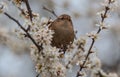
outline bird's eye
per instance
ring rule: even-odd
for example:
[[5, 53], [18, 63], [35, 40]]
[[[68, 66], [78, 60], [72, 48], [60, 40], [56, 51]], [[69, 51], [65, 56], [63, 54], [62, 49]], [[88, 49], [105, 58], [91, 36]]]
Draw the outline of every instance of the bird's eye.
[[60, 18], [62, 20], [65, 18], [62, 18], [64, 17]]
[[68, 19], [68, 21], [71, 21], [71, 19]]

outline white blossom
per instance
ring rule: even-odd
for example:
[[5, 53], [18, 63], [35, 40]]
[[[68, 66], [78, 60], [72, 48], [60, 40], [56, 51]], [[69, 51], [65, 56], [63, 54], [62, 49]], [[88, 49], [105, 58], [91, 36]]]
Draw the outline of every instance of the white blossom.
[[7, 8], [7, 3], [3, 2], [0, 2], [0, 13], [4, 13]]

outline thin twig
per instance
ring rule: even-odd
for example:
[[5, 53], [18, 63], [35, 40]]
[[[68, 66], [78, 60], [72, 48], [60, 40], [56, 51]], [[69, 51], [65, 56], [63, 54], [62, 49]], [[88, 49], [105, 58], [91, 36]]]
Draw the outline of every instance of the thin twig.
[[[85, 59], [82, 65], [80, 65], [80, 68], [78, 72], [76, 77], [77, 77], [81, 76], [79, 72], [83, 70], [82, 69], [86, 66], [85, 65], [89, 56], [92, 52], [91, 51], [93, 47], [95, 42], [95, 38], [92, 38], [92, 42], [90, 46], [86, 57], [85, 58]], [[111, 4], [111, 0], [109, 0], [108, 5], [109, 6], [105, 6], [105, 10], [104, 14], [101, 14], [101, 23], [103, 23], [109, 10], [110, 10], [109, 7], [110, 2]], [[102, 29], [101, 30], [100, 26], [96, 34], [99, 34], [100, 33]]]
[[23, 27], [18, 20], [17, 20], [8, 14], [9, 13], [4, 12], [4, 16], [5, 15], [12, 20], [17, 23], [20, 28], [25, 32], [27, 36], [33, 43], [37, 48], [39, 52], [42, 50], [42, 46], [36, 43], [36, 42], [33, 38], [29, 33], [28, 30]]
[[32, 16], [32, 11], [29, 4], [28, 0], [23, 0], [25, 3], [30, 17], [31, 22], [32, 22], [33, 14]]
[[92, 52], [91, 51], [92, 48], [95, 42], [95, 39], [92, 39], [92, 42], [88, 51], [88, 53], [85, 59], [85, 60], [82, 65], [80, 69], [79, 68], [79, 72], [80, 70], [81, 72], [84, 67], [85, 63], [86, 63], [89, 56]]
[[44, 6], [43, 5], [43, 9], [51, 13], [56, 17], [58, 17], [56, 13], [55, 14], [54, 10], [51, 10]]

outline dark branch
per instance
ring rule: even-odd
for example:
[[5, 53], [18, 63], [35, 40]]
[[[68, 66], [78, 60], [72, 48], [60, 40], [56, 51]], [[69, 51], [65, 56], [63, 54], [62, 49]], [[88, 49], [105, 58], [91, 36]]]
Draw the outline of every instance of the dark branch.
[[84, 62], [83, 63], [83, 64], [80, 69], [79, 71], [82, 71], [82, 68], [84, 68], [84, 66], [90, 54], [92, 53], [91, 50], [94, 44], [95, 40], [93, 39], [92, 38], [92, 42], [88, 51], [88, 53], [86, 57]]
[[32, 11], [29, 4], [28, 0], [23, 0], [25, 3], [30, 17], [31, 22], [32, 22], [33, 14], [32, 16]]
[[54, 10], [51, 10], [44, 6], [43, 5], [43, 9], [51, 13], [56, 17], [58, 17], [56, 13], [55, 14]]
[[28, 30], [23, 27], [19, 22], [19, 21], [14, 18], [7, 13], [5, 11], [4, 14], [5, 15], [12, 20], [17, 23], [20, 28], [25, 32], [27, 36], [33, 43], [37, 48], [39, 52], [43, 49], [42, 46], [41, 46], [38, 44], [36, 42], [29, 33]]

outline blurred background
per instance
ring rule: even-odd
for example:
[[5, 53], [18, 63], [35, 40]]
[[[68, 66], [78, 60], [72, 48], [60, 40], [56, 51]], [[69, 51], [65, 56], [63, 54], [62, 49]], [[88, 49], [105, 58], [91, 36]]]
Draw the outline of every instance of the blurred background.
[[[36, 75], [34, 64], [30, 57], [30, 51], [29, 46], [26, 42], [25, 40], [21, 40], [17, 37], [15, 32], [13, 31], [18, 27], [17, 24], [12, 21], [5, 16], [4, 15], [0, 15], [0, 77], [35, 77]], [[74, 27], [74, 30], [77, 31], [77, 37], [79, 37], [84, 35], [87, 33], [99, 29], [94, 25], [100, 22], [100, 16], [97, 15], [97, 12], [99, 12], [104, 9], [103, 8], [101, 5], [104, 0], [29, 0], [29, 2], [33, 12], [36, 12], [40, 14], [40, 17], [52, 17], [52, 19], [55, 19], [55, 17], [50, 13], [42, 9], [43, 6], [45, 6], [49, 8], [54, 10], [58, 16], [65, 13], [65, 14], [69, 14], [72, 18], [73, 23]], [[102, 68], [107, 72], [114, 72], [118, 73], [119, 77], [120, 77], [120, 34], [120, 0], [117, 0], [116, 5], [112, 7], [114, 8], [109, 14], [109, 18], [105, 20], [106, 23], [110, 25], [109, 29], [101, 31], [99, 39], [98, 39], [95, 44], [95, 48], [97, 48], [97, 54], [100, 59], [102, 63]], [[10, 6], [9, 7], [6, 11], [13, 16], [22, 21], [19, 16], [17, 12], [18, 12], [17, 8], [10, 3], [8, 6]], [[0, 0], [0, 2], [3, 1], [8, 2], [8, 0]]]

